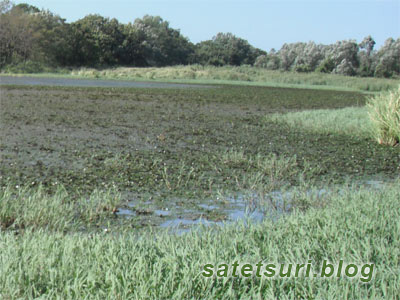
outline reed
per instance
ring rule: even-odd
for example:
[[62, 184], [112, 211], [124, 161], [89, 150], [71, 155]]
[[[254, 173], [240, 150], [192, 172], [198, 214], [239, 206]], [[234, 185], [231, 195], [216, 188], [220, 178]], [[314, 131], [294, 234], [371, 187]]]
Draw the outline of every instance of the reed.
[[392, 145], [397, 145], [400, 141], [400, 85], [396, 90], [381, 93], [370, 98], [367, 104], [369, 115], [374, 125], [374, 135], [377, 141], [381, 144]]

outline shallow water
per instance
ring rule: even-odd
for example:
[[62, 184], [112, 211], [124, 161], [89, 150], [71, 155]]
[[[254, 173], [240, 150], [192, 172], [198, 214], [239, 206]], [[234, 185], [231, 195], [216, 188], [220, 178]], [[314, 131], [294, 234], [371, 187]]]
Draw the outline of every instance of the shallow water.
[[90, 87], [115, 87], [148, 88], [207, 88], [210, 86], [191, 84], [168, 83], [156, 82], [141, 82], [122, 80], [106, 80], [84, 79], [62, 78], [33, 77], [25, 76], [0, 76], [0, 85], [23, 85], [46, 86], [67, 86]]
[[[116, 214], [121, 217], [130, 218], [142, 216], [145, 219], [152, 219], [153, 224], [161, 228], [167, 228], [176, 233], [183, 233], [188, 231], [197, 225], [214, 226], [222, 226], [227, 223], [240, 222], [247, 224], [247, 222], [257, 223], [262, 221], [265, 217], [278, 218], [282, 215], [289, 212], [279, 208], [273, 211], [254, 204], [249, 198], [257, 197], [254, 195], [237, 195], [234, 197], [227, 197], [222, 203], [219, 198], [215, 199], [209, 199], [206, 203], [202, 203], [191, 209], [185, 208], [171, 203], [171, 207], [166, 207], [154, 209], [149, 207], [153, 207], [151, 201], [142, 202], [133, 200], [125, 207], [120, 209]], [[274, 192], [272, 197], [281, 199], [285, 196], [279, 192]], [[148, 207], [150, 208], [143, 208], [143, 206]]]
[[[181, 234], [197, 227], [197, 225], [212, 226], [222, 226], [227, 223], [242, 222], [246, 224], [249, 222], [254, 223], [258, 223], [267, 218], [273, 221], [276, 221], [285, 215], [290, 214], [293, 208], [292, 201], [295, 198], [302, 197], [318, 199], [322, 200], [334, 191], [339, 193], [344, 189], [340, 187], [332, 187], [333, 190], [326, 188], [304, 190], [297, 190], [275, 191], [265, 194], [262, 201], [256, 193], [239, 194], [235, 196], [225, 198], [222, 202], [218, 199], [210, 199], [204, 203], [199, 204], [192, 209], [185, 208], [172, 204], [170, 208], [147, 209], [137, 208], [142, 206], [135, 201], [131, 201], [126, 208], [121, 208], [117, 213], [118, 216], [131, 218], [141, 215], [145, 217], [152, 218], [156, 225], [161, 228], [169, 228], [171, 232]], [[362, 186], [373, 189], [380, 189], [385, 187], [385, 181], [375, 179], [358, 182], [356, 186]], [[151, 207], [152, 205], [151, 200], [140, 204]]]

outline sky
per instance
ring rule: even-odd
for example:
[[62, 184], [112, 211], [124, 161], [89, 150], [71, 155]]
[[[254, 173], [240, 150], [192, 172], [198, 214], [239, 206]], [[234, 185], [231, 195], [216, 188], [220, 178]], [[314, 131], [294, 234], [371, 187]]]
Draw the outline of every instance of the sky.
[[388, 37], [400, 38], [400, 0], [251, 0], [131, 0], [33, 0], [17, 1], [13, 0], [14, 4], [27, 3], [42, 9], [47, 9], [70, 22], [80, 19], [89, 14], [99, 14], [105, 17], [115, 18], [123, 23], [133, 22], [137, 18], [141, 18], [145, 15], [158, 15], [168, 22], [172, 28], [179, 29], [181, 33], [194, 43], [210, 39], [219, 32], [230, 32], [237, 36], [247, 40], [254, 46], [268, 51], [272, 48], [279, 50], [284, 43], [303, 42], [313, 41], [317, 43], [328, 44], [334, 43], [339, 40], [356, 39], [358, 43], [366, 36], [371, 35], [376, 41], [376, 49], [381, 46]]

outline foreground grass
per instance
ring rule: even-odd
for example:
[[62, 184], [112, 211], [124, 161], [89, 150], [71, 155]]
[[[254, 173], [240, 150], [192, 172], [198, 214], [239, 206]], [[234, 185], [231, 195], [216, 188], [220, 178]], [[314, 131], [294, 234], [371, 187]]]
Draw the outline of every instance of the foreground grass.
[[50, 195], [44, 191], [43, 187], [40, 185], [37, 187], [14, 187], [8, 186], [0, 191], [0, 229], [23, 230], [30, 227], [39, 228], [45, 228], [57, 231], [65, 231], [75, 229], [82, 227], [87, 228], [110, 217], [116, 211], [116, 207], [121, 204], [120, 196], [114, 191], [110, 190], [106, 193], [98, 191], [94, 191], [89, 197], [82, 197], [75, 199], [70, 196], [62, 186], [58, 186], [54, 194]]
[[[394, 299], [400, 294], [400, 241], [398, 233], [400, 228], [400, 182], [396, 181], [379, 190], [344, 188], [338, 193], [327, 195], [328, 205], [325, 209], [309, 210], [304, 214], [294, 213], [273, 223], [267, 220], [257, 225], [228, 226], [214, 230], [205, 228], [180, 236], [163, 233], [138, 236], [131, 232], [93, 234], [79, 233], [63, 234], [44, 229], [32, 230], [28, 228], [17, 236], [14, 232], [0, 232], [0, 298], [5, 299], [25, 298], [100, 299], [240, 299], [256, 298], [271, 299]], [[206, 279], [199, 275], [205, 263], [217, 264], [223, 262], [230, 264], [236, 261], [244, 263], [270, 262], [283, 263], [306, 263], [310, 258], [316, 271], [324, 258], [336, 263], [341, 259], [349, 263], [375, 263], [374, 276], [368, 283], [363, 283], [358, 279], [340, 279], [298, 278], [265, 280], [254, 277], [246, 278]]]
[[396, 87], [399, 83], [399, 79], [365, 78], [319, 73], [302, 73], [274, 71], [249, 66], [233, 67], [229, 66], [219, 67], [195, 65], [189, 66], [180, 66], [157, 68], [130, 68], [124, 67], [105, 69], [90, 69], [84, 68], [72, 70], [58, 70], [57, 73], [36, 74], [35, 76], [56, 76], [80, 78], [88, 78], [111, 79], [145, 81], [153, 80], [158, 81], [193, 83], [220, 84], [251, 85], [278, 87], [296, 87], [301, 88], [324, 89], [344, 90], [370, 92], [385, 91]]

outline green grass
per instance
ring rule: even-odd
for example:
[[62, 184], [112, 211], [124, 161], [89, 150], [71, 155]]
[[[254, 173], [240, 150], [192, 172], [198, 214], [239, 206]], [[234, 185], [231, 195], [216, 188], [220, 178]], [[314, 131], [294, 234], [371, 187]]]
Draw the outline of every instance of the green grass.
[[397, 89], [392, 91], [386, 92], [380, 94], [370, 98], [367, 104], [369, 115], [373, 123], [374, 134], [377, 141], [382, 144], [395, 145], [400, 143], [400, 84]]
[[45, 192], [41, 185], [36, 187], [28, 186], [21, 187], [17, 185], [16, 187], [8, 186], [0, 191], [0, 228], [11, 230], [22, 230], [25, 228], [44, 228], [59, 231], [75, 230], [81, 226], [89, 227], [104, 218], [112, 216], [117, 206], [121, 205], [121, 201], [118, 194], [110, 190], [106, 192], [95, 191], [88, 197], [82, 197], [78, 199], [71, 197], [62, 186], [58, 186], [55, 192], [51, 195]]
[[319, 73], [302, 73], [274, 71], [249, 66], [233, 67], [229, 66], [223, 67], [219, 67], [195, 65], [188, 66], [180, 66], [157, 68], [130, 68], [122, 67], [106, 69], [90, 69], [84, 68], [72, 70], [60, 70], [58, 75], [54, 73], [40, 74], [34, 76], [59, 76], [63, 77], [67, 76], [77, 78], [91, 78], [125, 80], [150, 81], [148, 80], [174, 82], [213, 84], [256, 85], [260, 86], [283, 87], [295, 87], [317, 89], [327, 89], [357, 91], [370, 92], [385, 91], [396, 87], [399, 83], [399, 79], [365, 78]]
[[282, 114], [274, 114], [266, 116], [266, 120], [270, 120], [285, 123], [294, 128], [301, 128], [305, 130], [319, 134], [339, 134], [350, 136], [355, 136], [359, 138], [372, 138], [372, 124], [368, 115], [368, 111], [366, 107], [346, 107], [348, 108], [336, 109], [326, 109], [308, 110], [297, 112], [293, 112]]
[[[399, 238], [400, 218], [400, 183], [396, 181], [379, 190], [344, 188], [340, 192], [330, 196], [328, 207], [321, 209], [312, 209], [303, 214], [297, 212], [274, 223], [268, 220], [258, 225], [232, 225], [214, 230], [205, 228], [179, 236], [164, 233], [155, 235], [150, 232], [146, 235], [137, 236], [133, 231], [95, 234], [79, 233], [62, 234], [41, 229], [33, 231], [28, 229], [18, 235], [13, 232], [1, 232], [0, 237], [0, 294], [2, 299], [32, 298], [95, 299], [247, 299], [396, 299], [400, 292]], [[308, 278], [263, 280], [256, 277], [247, 278], [205, 279], [199, 274], [206, 263], [216, 264], [222, 262], [230, 264], [236, 261], [241, 262], [256, 263], [260, 261], [286, 263], [307, 263], [310, 259], [317, 270], [324, 258], [336, 263], [341, 259], [349, 263], [375, 263], [374, 276], [370, 282], [363, 283], [358, 279], [312, 279]]]

